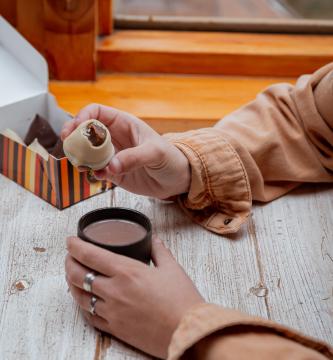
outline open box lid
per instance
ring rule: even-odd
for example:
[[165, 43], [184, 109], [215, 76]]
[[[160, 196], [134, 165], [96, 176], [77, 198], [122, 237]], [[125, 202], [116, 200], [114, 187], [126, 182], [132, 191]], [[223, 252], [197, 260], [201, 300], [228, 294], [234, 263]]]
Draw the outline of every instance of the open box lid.
[[48, 68], [45, 59], [0, 15], [0, 108], [4, 106], [24, 100], [48, 92]]

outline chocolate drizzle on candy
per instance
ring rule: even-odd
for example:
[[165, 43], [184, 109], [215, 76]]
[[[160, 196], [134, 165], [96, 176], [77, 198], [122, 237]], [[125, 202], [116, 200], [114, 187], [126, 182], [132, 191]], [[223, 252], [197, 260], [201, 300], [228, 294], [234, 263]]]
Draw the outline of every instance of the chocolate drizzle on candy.
[[114, 154], [114, 148], [111, 141], [111, 136], [107, 127], [102, 123], [95, 119], [90, 119], [80, 124], [64, 141], [63, 148], [66, 155], [70, 162], [76, 167], [95, 170], [103, 169], [109, 162]]
[[93, 122], [90, 122], [85, 128], [83, 133], [88, 139], [91, 143], [92, 145], [96, 147], [101, 145], [105, 142], [107, 135], [105, 129]]

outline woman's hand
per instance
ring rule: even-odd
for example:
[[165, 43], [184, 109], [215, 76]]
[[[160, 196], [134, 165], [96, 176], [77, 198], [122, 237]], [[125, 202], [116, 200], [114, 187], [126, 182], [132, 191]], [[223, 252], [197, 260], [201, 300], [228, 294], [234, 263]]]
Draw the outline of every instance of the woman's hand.
[[[172, 335], [184, 314], [191, 307], [204, 301], [192, 282], [170, 253], [158, 239], [153, 239], [152, 257], [155, 267], [151, 267], [140, 262], [111, 252], [83, 241], [76, 237], [69, 237], [67, 241], [68, 254], [65, 261], [66, 277], [72, 295], [84, 312], [85, 316], [91, 325], [103, 331], [111, 334], [133, 346], [154, 356], [165, 358]], [[96, 315], [91, 315], [88, 311], [92, 294], [85, 292], [82, 288], [84, 276], [92, 270], [98, 273], [92, 285], [92, 292], [98, 299], [96, 306]]]
[[152, 196], [163, 199], [183, 193], [188, 192], [190, 181], [190, 168], [189, 163], [185, 155], [176, 147], [163, 138], [145, 123], [141, 120], [132, 115], [106, 106], [95, 104], [91, 104], [80, 111], [74, 120], [65, 124], [61, 136], [63, 140], [81, 123], [90, 119], [97, 119], [106, 125], [110, 132], [113, 144], [115, 146], [116, 154], [106, 168], [100, 171], [95, 172], [95, 176], [99, 179], [107, 179], [127, 190], [138, 194]]

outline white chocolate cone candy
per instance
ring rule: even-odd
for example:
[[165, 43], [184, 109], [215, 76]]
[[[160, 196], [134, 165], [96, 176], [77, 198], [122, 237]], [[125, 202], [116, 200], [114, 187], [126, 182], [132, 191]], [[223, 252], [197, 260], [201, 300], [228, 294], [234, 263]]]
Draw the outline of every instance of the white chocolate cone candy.
[[115, 152], [111, 141], [111, 137], [108, 129], [102, 123], [95, 119], [91, 119], [80, 124], [64, 141], [63, 145], [64, 153], [74, 167], [84, 167], [96, 170], [103, 169], [110, 161]]

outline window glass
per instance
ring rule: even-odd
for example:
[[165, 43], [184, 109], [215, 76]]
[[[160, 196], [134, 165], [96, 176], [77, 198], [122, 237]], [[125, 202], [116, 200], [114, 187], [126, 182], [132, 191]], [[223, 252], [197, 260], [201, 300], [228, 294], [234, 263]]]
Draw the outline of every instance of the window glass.
[[232, 0], [183, 0], [179, 1], [171, 0], [115, 0], [115, 15], [144, 16], [159, 16], [192, 17], [214, 17], [225, 18], [278, 19], [333, 19], [333, 0]]

